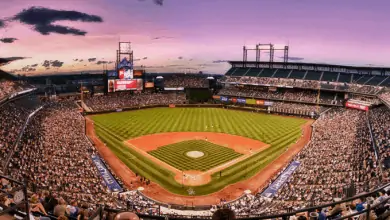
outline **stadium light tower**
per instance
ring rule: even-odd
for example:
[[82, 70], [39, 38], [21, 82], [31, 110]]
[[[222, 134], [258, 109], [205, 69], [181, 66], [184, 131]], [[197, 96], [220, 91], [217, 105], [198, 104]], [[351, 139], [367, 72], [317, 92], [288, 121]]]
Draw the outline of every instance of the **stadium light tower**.
[[256, 51], [256, 56], [255, 60], [256, 66], [258, 69], [260, 66], [261, 51], [265, 51], [269, 53], [269, 60], [268, 58], [269, 67], [272, 68], [273, 66], [274, 61], [275, 51], [283, 51], [283, 61], [286, 66], [288, 61], [288, 56], [289, 46], [285, 46], [282, 48], [275, 48], [275, 45], [271, 43], [265, 44], [257, 43], [259, 44], [256, 44], [255, 48], [248, 48], [247, 46], [243, 46], [243, 67], [246, 67], [246, 65], [248, 61], [248, 51], [252, 51], [252, 50]]
[[117, 68], [122, 59], [127, 58], [127, 59], [130, 63], [134, 64], [133, 61], [133, 52], [131, 48], [131, 42], [119, 42], [118, 47], [117, 53], [116, 68], [117, 72], [118, 70]]

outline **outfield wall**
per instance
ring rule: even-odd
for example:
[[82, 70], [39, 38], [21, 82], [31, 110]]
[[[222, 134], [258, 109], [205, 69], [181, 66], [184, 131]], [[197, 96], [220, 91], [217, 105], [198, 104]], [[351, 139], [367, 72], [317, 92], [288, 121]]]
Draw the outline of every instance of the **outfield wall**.
[[313, 118], [317, 118], [317, 114], [314, 117], [306, 112], [293, 109], [271, 109], [269, 110], [264, 108], [260, 108], [255, 106], [241, 106], [221, 104], [176, 104], [174, 105], [154, 105], [134, 107], [118, 109], [109, 110], [101, 111], [88, 112], [84, 112], [84, 115], [90, 115], [103, 114], [119, 112], [126, 111], [138, 110], [142, 109], [167, 107], [184, 108], [199, 108], [197, 107], [206, 108], [223, 108], [237, 110], [250, 112], [265, 113], [270, 113], [278, 115], [286, 115], [300, 117]]
[[[274, 101], [292, 103], [300, 104], [313, 105], [317, 105], [317, 103], [308, 102], [296, 100], [290, 100], [278, 99], [274, 98], [270, 99], [259, 98], [247, 96], [243, 96], [223, 95], [216, 95], [212, 96], [213, 100], [219, 101], [223, 103], [232, 104], [244, 104], [262, 106], [272, 106], [273, 102]], [[341, 107], [343, 106], [342, 104], [338, 105], [336, 105], [325, 103], [319, 103], [320, 106], [333, 107], [337, 106]]]
[[89, 115], [102, 114], [112, 113], [126, 111], [138, 110], [142, 109], [168, 107], [174, 107], [181, 108], [179, 107], [186, 108], [195, 108], [199, 107], [206, 108], [221, 108], [225, 105], [219, 104], [176, 104], [172, 105], [151, 105], [145, 106], [133, 107], [118, 109], [108, 110], [102, 111], [84, 112], [85, 115]]

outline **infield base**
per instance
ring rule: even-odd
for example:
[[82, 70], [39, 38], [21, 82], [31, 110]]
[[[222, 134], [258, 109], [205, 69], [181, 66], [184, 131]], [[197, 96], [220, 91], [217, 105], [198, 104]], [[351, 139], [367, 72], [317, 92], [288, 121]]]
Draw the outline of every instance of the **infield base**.
[[[137, 151], [161, 166], [175, 173], [175, 180], [180, 184], [188, 186], [198, 186], [208, 184], [211, 180], [211, 175], [224, 169], [234, 164], [246, 159], [256, 153], [264, 150], [270, 146], [260, 141], [240, 136], [221, 133], [205, 132], [170, 132], [168, 133], [161, 133], [142, 136], [123, 142], [129, 147]], [[228, 148], [230, 148], [244, 156], [241, 156], [225, 163], [212, 168], [206, 171], [192, 170], [180, 170], [147, 153], [154, 150], [155, 150], [166, 145], [185, 141], [190, 140], [200, 140], [210, 142]], [[186, 153], [195, 154], [192, 156], [200, 156], [203, 152], [194, 150]]]

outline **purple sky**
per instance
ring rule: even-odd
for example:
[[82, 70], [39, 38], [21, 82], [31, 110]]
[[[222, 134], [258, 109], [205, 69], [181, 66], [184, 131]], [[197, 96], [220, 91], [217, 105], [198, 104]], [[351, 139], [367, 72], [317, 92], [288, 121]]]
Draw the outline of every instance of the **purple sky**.
[[[74, 10], [100, 16], [104, 19], [104, 23], [58, 22], [57, 24], [65, 25], [88, 31], [86, 36], [50, 34], [45, 36], [33, 31], [29, 25], [12, 22], [6, 28], [0, 29], [0, 38], [11, 37], [19, 38], [14, 43], [0, 44], [0, 57], [23, 56], [31, 58], [11, 63], [3, 68], [8, 71], [19, 69], [27, 65], [39, 64], [35, 71], [28, 72], [28, 74], [95, 70], [104, 68], [94, 62], [85, 62], [89, 58], [97, 58], [97, 61], [114, 61], [118, 40], [132, 41], [135, 58], [148, 58], [134, 63], [137, 65], [146, 65], [149, 71], [200, 71], [216, 73], [222, 73], [230, 67], [227, 63], [212, 63], [217, 60], [240, 60], [242, 56], [242, 46], [273, 42], [276, 46], [290, 45], [290, 56], [304, 58], [303, 62], [333, 63], [351, 65], [365, 65], [369, 64], [390, 66], [390, 46], [387, 42], [390, 38], [390, 20], [387, 15], [390, 7], [390, 1], [386, 0], [316, 0], [182, 0], [165, 0], [163, 6], [155, 5], [152, 0], [66, 0], [62, 1], [42, 0], [9, 0], [0, 2], [1, 15], [5, 18], [13, 16], [22, 10], [34, 6], [39, 6], [62, 10]], [[64, 63], [62, 67], [46, 70], [41, 65], [45, 60], [58, 60]], [[249, 59], [255, 60], [255, 53], [249, 53]], [[74, 59], [83, 59], [84, 62], [75, 62]], [[152, 39], [157, 37], [162, 37], [156, 41]], [[108, 68], [113, 68], [112, 63]]]

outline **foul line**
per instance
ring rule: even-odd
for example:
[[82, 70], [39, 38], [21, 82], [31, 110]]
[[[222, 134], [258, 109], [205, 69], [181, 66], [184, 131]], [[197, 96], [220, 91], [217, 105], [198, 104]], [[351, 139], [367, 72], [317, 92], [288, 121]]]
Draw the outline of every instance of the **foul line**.
[[[233, 165], [246, 159], [270, 147], [270, 145], [265, 145], [265, 146], [261, 148], [256, 151], [251, 152], [250, 154], [246, 154], [237, 158], [233, 160], [220, 165], [197, 175], [198, 176], [210, 175]], [[143, 150], [132, 144], [127, 141], [122, 142], [129, 147], [137, 151], [137, 152], [150, 159], [158, 165], [162, 165], [168, 169], [175, 172], [179, 174], [184, 172], [185, 175], [185, 171], [180, 170], [157, 158], [149, 154]], [[233, 150], [235, 149], [231, 148], [229, 148]], [[211, 143], [213, 142], [207, 141]]]

